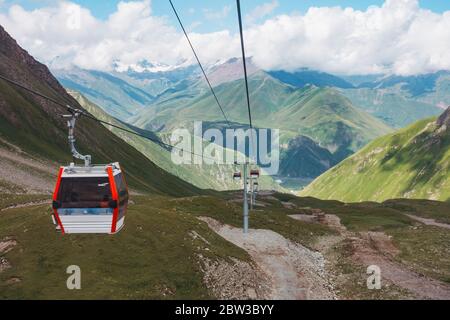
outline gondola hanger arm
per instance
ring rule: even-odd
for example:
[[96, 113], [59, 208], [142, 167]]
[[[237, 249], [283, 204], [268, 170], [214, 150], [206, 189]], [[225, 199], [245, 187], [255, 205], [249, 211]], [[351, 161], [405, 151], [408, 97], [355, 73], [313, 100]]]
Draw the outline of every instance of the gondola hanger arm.
[[87, 167], [91, 166], [91, 162], [92, 158], [91, 155], [83, 155], [76, 150], [75, 144], [76, 140], [74, 134], [75, 127], [77, 118], [78, 118], [83, 114], [82, 110], [75, 109], [68, 106], [68, 110], [71, 114], [61, 116], [66, 119], [67, 119], [67, 123], [69, 130], [68, 138], [71, 151], [74, 158], [82, 160], [85, 162], [85, 167]]

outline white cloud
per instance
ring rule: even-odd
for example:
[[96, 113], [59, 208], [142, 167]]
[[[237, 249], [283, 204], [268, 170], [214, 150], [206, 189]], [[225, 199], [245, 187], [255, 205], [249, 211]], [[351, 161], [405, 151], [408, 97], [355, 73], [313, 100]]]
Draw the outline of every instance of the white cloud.
[[[31, 11], [27, 11], [17, 5], [11, 7], [7, 14], [0, 14], [0, 22], [22, 46], [43, 62], [55, 61], [63, 66], [71, 64], [84, 68], [103, 70], [109, 70], [115, 61], [120, 61], [124, 64], [132, 64], [144, 59], [152, 61], [164, 60], [169, 63], [175, 63], [183, 58], [180, 54], [180, 42], [181, 34], [163, 18], [152, 16], [151, 0], [131, 2], [119, 2], [117, 11], [105, 21], [94, 18], [90, 11], [70, 2], [61, 2], [55, 7], [49, 7]], [[72, 21], [77, 20], [74, 15], [78, 10], [79, 28], [74, 28]]]
[[267, 16], [273, 12], [279, 5], [279, 3], [277, 0], [273, 0], [272, 2], [265, 3], [261, 5], [254, 8], [246, 17], [246, 21], [251, 24], [252, 24], [261, 19]]
[[214, 11], [209, 9], [203, 9], [203, 12], [206, 19], [211, 20], [218, 20], [225, 19], [229, 14], [231, 10], [231, 6], [227, 5], [228, 6], [224, 6], [222, 9], [218, 11]]
[[257, 65], [269, 69], [295, 69], [302, 66], [336, 73], [349, 73], [358, 74], [381, 73], [412, 74], [430, 72], [442, 69], [450, 69], [450, 11], [440, 14], [419, 8], [418, 0], [387, 0], [382, 7], [371, 7], [366, 11], [359, 11], [349, 8], [343, 9], [338, 7], [328, 8], [311, 8], [303, 15], [283, 15], [267, 21], [263, 24], [252, 28], [247, 33], [248, 45]]
[[[450, 11], [439, 14], [420, 8], [417, 0], [387, 0], [382, 7], [373, 6], [365, 11], [335, 7], [311, 8], [304, 14], [281, 15], [258, 24], [251, 24], [245, 31], [246, 46], [248, 53], [259, 67], [266, 69], [282, 69], [291, 70], [304, 67], [335, 73], [367, 74], [378, 73], [416, 74], [445, 69], [450, 70]], [[171, 65], [187, 60], [194, 63], [191, 51], [179, 29], [165, 18], [152, 15], [151, 0], [131, 2], [120, 2], [116, 12], [105, 21], [95, 18], [90, 11], [70, 2], [61, 2], [57, 6], [28, 11], [16, 5], [0, 16], [0, 23], [26, 49], [43, 62], [56, 61], [59, 66], [75, 65], [83, 68], [109, 70], [116, 61], [122, 66], [133, 65], [143, 60]], [[207, 63], [240, 55], [239, 36], [227, 30], [211, 33], [191, 33], [192, 42], [198, 51], [201, 61]], [[259, 17], [270, 11], [259, 9]]]
[[191, 23], [188, 28], [188, 32], [192, 32], [195, 29], [202, 25], [202, 22], [200, 21], [195, 21]]

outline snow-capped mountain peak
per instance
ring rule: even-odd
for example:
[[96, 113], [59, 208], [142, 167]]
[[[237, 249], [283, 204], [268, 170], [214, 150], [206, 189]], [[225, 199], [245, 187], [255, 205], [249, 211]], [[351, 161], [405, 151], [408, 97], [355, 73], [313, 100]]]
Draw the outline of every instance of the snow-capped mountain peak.
[[121, 72], [152, 73], [166, 72], [173, 71], [188, 66], [192, 63], [187, 60], [180, 61], [179, 63], [172, 65], [167, 64], [158, 62], [152, 62], [147, 60], [143, 60], [136, 63], [128, 64], [129, 63], [124, 63], [120, 61], [115, 61], [113, 65], [113, 69], [117, 72]]

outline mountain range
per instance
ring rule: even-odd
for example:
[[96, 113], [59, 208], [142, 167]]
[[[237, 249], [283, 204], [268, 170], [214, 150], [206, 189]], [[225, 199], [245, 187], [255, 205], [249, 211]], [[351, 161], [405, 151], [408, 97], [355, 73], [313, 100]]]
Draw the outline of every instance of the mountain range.
[[[252, 75], [259, 71], [263, 72], [285, 84], [298, 88], [310, 85], [322, 88], [337, 88], [344, 94], [349, 90], [352, 103], [356, 106], [368, 111], [381, 119], [397, 126], [404, 126], [422, 118], [423, 114], [428, 112], [430, 116], [436, 115], [440, 112], [435, 108], [446, 108], [445, 104], [448, 99], [450, 71], [440, 71], [428, 74], [415, 76], [373, 75], [361, 75], [357, 76], [337, 75], [306, 69], [301, 69], [293, 72], [281, 71], [265, 71], [258, 68], [248, 59], [248, 74]], [[115, 68], [110, 72], [102, 72], [77, 69], [58, 69], [57, 65], [52, 65], [52, 70], [65, 86], [74, 89], [80, 85], [85, 86], [85, 90], [78, 90], [91, 100], [106, 109], [110, 108], [107, 101], [102, 101], [101, 96], [95, 98], [96, 94], [103, 91], [100, 87], [96, 90], [93, 82], [97, 76], [100, 81], [125, 82], [136, 90], [144, 90], [151, 100], [165, 94], [166, 90], [172, 93], [189, 88], [201, 86], [196, 90], [206, 89], [199, 69], [195, 66], [178, 66], [167, 71], [156, 71], [152, 68], [130, 68], [126, 70]], [[225, 61], [219, 61], [205, 68], [213, 86], [237, 80], [242, 79], [242, 61], [236, 58]], [[410, 112], [410, 119], [405, 120], [397, 117], [383, 117], [382, 111], [373, 110], [373, 106], [379, 106], [386, 110], [395, 109], [400, 105], [406, 105], [404, 109], [414, 102], [418, 103]], [[392, 95], [396, 98], [405, 100], [400, 103], [380, 100], [380, 95]], [[153, 102], [142, 103], [138, 97], [138, 102], [143, 106], [151, 106]], [[125, 89], [121, 94], [127, 94]], [[358, 90], [363, 90], [360, 96]], [[130, 93], [131, 99], [134, 93]]]
[[[252, 110], [255, 126], [281, 129], [282, 162], [279, 167], [290, 170], [283, 170], [280, 174], [302, 178], [309, 177], [312, 171], [318, 175], [360, 149], [374, 139], [424, 118], [440, 114], [446, 97], [448, 72], [440, 72], [420, 77], [368, 76], [341, 76], [305, 69], [301, 69], [294, 72], [278, 71], [265, 71], [257, 68], [249, 58], [248, 63]], [[136, 127], [164, 135], [179, 127], [191, 129], [193, 120], [202, 120], [220, 125], [224, 120], [199, 71], [195, 66], [181, 66], [165, 71], [143, 68], [104, 72], [76, 69], [62, 70], [54, 69], [54, 73], [65, 87], [78, 91], [109, 114]], [[235, 124], [248, 124], [242, 76], [242, 60], [234, 58], [227, 61], [221, 61], [206, 67], [207, 73], [228, 118]], [[311, 153], [310, 143], [315, 143], [314, 149], [325, 148], [332, 154], [333, 162], [323, 153]], [[299, 157], [299, 153], [291, 149], [309, 141], [302, 151], [309, 153], [304, 157]], [[421, 91], [417, 89], [415, 83], [423, 84], [426, 88]], [[326, 157], [318, 161], [311, 161], [319, 155]], [[322, 165], [330, 162], [330, 167]], [[314, 170], [302, 170], [307, 167]]]

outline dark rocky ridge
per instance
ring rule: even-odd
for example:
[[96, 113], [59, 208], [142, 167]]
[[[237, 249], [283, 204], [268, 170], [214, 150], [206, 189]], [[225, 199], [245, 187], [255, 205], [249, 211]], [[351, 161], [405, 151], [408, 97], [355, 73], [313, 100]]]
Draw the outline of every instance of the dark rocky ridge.
[[446, 110], [438, 119], [436, 123], [439, 128], [441, 128], [445, 126], [447, 131], [449, 130], [450, 126], [450, 105]]
[[[29, 69], [35, 77], [45, 81], [50, 87], [69, 100], [76, 103], [59, 83], [56, 78], [52, 75], [47, 66], [37, 61], [25, 50], [18, 45], [17, 41], [10, 36], [0, 24], [0, 53], [13, 60], [19, 64]], [[13, 73], [9, 75], [13, 80], [26, 79], [20, 78], [21, 74]]]
[[320, 146], [313, 140], [305, 136], [298, 136], [290, 141], [287, 150], [283, 152], [281, 158], [279, 175], [294, 178], [315, 178], [339, 162], [333, 154], [327, 149]]

